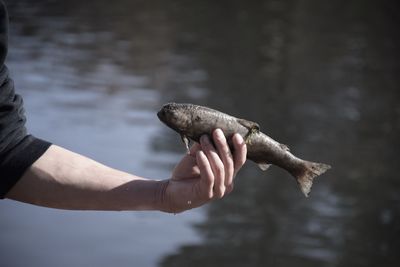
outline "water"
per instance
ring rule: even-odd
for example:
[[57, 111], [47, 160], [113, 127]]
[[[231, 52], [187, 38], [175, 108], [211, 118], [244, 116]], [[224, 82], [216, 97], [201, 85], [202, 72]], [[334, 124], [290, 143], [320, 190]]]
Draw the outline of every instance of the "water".
[[10, 52], [7, 63], [13, 75], [18, 92], [24, 96], [30, 131], [36, 135], [120, 169], [147, 177], [166, 178], [184, 151], [178, 136], [158, 122], [155, 113], [162, 103], [173, 100], [204, 104], [259, 122], [263, 131], [290, 147], [293, 152], [305, 158], [330, 163], [334, 168], [316, 181], [309, 199], [304, 198], [288, 174], [276, 167], [262, 173], [252, 162], [243, 168], [236, 179], [234, 192], [227, 197], [203, 208], [175, 216], [154, 212], [76, 212], [52, 210], [6, 201], [0, 202], [0, 255], [4, 264], [10, 266], [167, 266], [398, 266], [400, 262], [397, 252], [400, 245], [400, 190], [398, 157], [400, 124], [399, 79], [399, 4], [395, 1], [239, 1], [113, 1], [112, 5], [107, 1], [36, 1], [33, 6], [30, 1], [8, 0], [11, 19]]

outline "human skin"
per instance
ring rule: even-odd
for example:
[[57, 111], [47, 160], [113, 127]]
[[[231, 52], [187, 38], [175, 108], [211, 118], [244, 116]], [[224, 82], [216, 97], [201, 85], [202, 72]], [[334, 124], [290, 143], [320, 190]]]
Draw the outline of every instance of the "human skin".
[[171, 178], [166, 180], [157, 180], [144, 178], [111, 168], [86, 157], [57, 146], [53, 145], [30, 167], [16, 184], [7, 194], [6, 198], [41, 206], [60, 209], [79, 210], [158, 210], [172, 213], [176, 213], [201, 206], [217, 198], [221, 198], [233, 190], [233, 178], [246, 161], [246, 145], [239, 133], [232, 137], [234, 148], [232, 154], [221, 130], [217, 128], [212, 135], [214, 146], [207, 136], [203, 136], [199, 143], [195, 143], [174, 169]]

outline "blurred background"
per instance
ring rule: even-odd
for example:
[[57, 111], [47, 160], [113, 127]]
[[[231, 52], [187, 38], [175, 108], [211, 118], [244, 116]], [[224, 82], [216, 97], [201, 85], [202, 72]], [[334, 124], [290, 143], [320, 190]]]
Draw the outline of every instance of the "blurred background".
[[186, 152], [178, 135], [158, 121], [156, 113], [163, 103], [171, 101], [206, 105], [259, 123], [265, 133], [290, 147], [295, 154], [303, 158], [331, 164], [334, 168], [316, 180], [310, 197], [305, 199], [289, 174], [274, 166], [264, 173], [249, 161], [236, 178], [235, 189], [230, 195], [205, 207], [176, 215], [153, 212], [82, 212], [47, 209], [5, 200], [0, 202], [0, 266], [165, 266], [400, 266], [400, 166], [399, 161], [400, 137], [400, 6], [397, 0], [367, 1], [362, 0], [330, 1], [282, 0], [244, 1], [120, 0], [106, 1], [8, 0], [10, 27], [8, 64], [18, 92], [24, 97], [29, 131], [35, 135], [119, 169], [154, 179], [168, 178], [174, 165]]

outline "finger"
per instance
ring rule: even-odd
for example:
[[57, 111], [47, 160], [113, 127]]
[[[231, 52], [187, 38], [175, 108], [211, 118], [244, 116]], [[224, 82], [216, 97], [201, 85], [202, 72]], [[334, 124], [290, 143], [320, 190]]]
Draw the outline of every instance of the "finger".
[[234, 188], [234, 183], [232, 180], [232, 183], [228, 186], [226, 187], [225, 194], [228, 194], [232, 192]]
[[224, 166], [214, 146], [207, 135], [203, 135], [200, 140], [200, 142], [202, 149], [207, 157], [214, 175], [214, 195], [219, 198], [220, 198], [224, 195], [225, 189], [225, 183], [224, 185], [225, 175]]
[[199, 195], [204, 197], [208, 200], [213, 198], [214, 176], [213, 172], [207, 157], [206, 156], [203, 151], [199, 150], [196, 154], [196, 159], [198, 167], [199, 165], [200, 175], [200, 190]]
[[191, 147], [189, 151], [189, 155], [194, 156], [196, 156], [197, 150], [198, 152], [201, 148], [200, 144], [198, 143], [194, 143]]
[[239, 170], [244, 164], [246, 160], [247, 152], [247, 148], [246, 144], [241, 135], [236, 133], [232, 138], [232, 140], [234, 148], [234, 153], [233, 157], [234, 163], [234, 173], [236, 174]]
[[224, 178], [224, 183], [225, 187], [230, 187], [233, 181], [234, 171], [234, 166], [233, 157], [223, 131], [220, 129], [216, 129], [213, 133], [213, 139], [219, 154], [224, 166], [225, 177]]

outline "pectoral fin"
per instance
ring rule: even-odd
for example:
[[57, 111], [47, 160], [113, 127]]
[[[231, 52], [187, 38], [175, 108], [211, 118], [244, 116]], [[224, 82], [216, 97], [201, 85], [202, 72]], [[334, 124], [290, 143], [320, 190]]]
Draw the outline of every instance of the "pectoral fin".
[[190, 141], [187, 137], [187, 136], [182, 134], [181, 137], [182, 140], [185, 145], [187, 152], [188, 155], [190, 152], [189, 146], [190, 142]]
[[243, 119], [237, 119], [237, 122], [248, 129], [251, 132], [255, 132], [260, 130], [260, 127], [258, 123], [250, 121]]
[[286, 151], [290, 151], [289, 147], [288, 146], [284, 144], [280, 144], [281, 149], [285, 150]]
[[258, 163], [258, 165], [261, 170], [266, 171], [271, 165], [272, 164], [264, 163]]
[[243, 119], [237, 119], [238, 123], [247, 128], [248, 130], [247, 134], [244, 137], [244, 139], [246, 144], [250, 144], [249, 137], [254, 133], [255, 133], [259, 132], [260, 128], [259, 124], [255, 122], [250, 121]]

